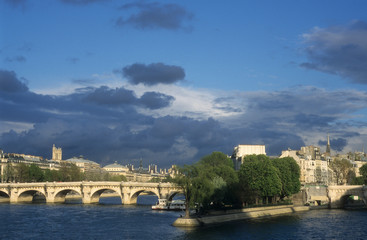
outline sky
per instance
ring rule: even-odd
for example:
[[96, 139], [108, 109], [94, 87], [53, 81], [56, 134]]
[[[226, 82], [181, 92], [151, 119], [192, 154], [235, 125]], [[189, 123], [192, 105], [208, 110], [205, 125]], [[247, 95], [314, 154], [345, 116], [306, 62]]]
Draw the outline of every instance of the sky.
[[297, 150], [302, 146], [315, 145], [325, 151], [326, 140], [329, 133], [333, 154], [362, 151], [367, 139], [367, 28], [366, 1], [315, 0], [253, 1], [196, 0], [174, 1], [53, 0], [0, 0], [0, 147], [4, 152], [37, 155], [50, 159], [53, 144], [63, 149], [63, 159], [81, 155], [102, 165], [117, 162], [121, 164], [156, 164], [160, 167], [189, 164], [216, 150], [230, 155], [237, 144], [265, 144], [267, 155], [276, 156], [288, 148]]

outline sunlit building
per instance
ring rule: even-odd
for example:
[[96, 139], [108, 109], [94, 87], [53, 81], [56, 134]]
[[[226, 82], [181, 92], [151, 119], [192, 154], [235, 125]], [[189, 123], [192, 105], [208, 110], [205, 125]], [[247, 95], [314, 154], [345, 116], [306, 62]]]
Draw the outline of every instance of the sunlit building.
[[243, 159], [248, 155], [262, 155], [260, 154], [266, 155], [265, 146], [266, 145], [237, 145], [234, 149], [232, 156], [232, 158], [234, 165], [235, 169], [238, 170], [243, 162]]

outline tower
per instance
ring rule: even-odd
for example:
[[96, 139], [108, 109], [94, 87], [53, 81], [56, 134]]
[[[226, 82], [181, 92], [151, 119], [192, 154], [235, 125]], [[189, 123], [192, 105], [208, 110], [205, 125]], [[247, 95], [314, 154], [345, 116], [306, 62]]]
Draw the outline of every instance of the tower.
[[52, 160], [59, 161], [63, 160], [62, 159], [62, 150], [61, 148], [57, 148], [56, 149], [55, 144], [53, 144], [52, 153]]
[[328, 133], [327, 139], [326, 154], [330, 155], [331, 151], [330, 146], [330, 142], [329, 135]]

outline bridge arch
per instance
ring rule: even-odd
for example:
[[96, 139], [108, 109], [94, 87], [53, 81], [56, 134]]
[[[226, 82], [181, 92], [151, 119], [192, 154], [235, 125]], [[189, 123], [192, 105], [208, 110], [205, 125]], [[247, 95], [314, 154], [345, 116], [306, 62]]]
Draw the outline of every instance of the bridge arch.
[[45, 193], [37, 189], [29, 189], [22, 192], [20, 192], [17, 198], [17, 202], [46, 202], [46, 197]]
[[366, 202], [364, 198], [363, 200], [363, 196], [358, 195], [360, 194], [344, 194], [340, 199], [340, 203], [342, 208], [355, 208], [366, 207]]
[[110, 188], [102, 188], [95, 190], [92, 194], [91, 192], [90, 199], [90, 203], [99, 203], [99, 201], [101, 197], [101, 195], [107, 191], [107, 192], [111, 192], [115, 193], [119, 196], [121, 200], [121, 205], [123, 201], [123, 194], [120, 194], [116, 189]]
[[158, 190], [148, 189], [138, 189], [140, 190], [136, 190], [130, 194], [130, 199], [129, 204], [136, 204], [137, 202], [138, 196], [144, 192], [150, 194], [156, 195], [159, 199], [160, 198], [160, 194], [159, 194]]
[[167, 197], [168, 201], [172, 201], [175, 196], [179, 194], [183, 194], [183, 191], [180, 191], [176, 190], [178, 191], [173, 191], [169, 192], [168, 196]]
[[75, 189], [62, 189], [54, 194], [54, 198], [53, 202], [56, 203], [64, 203], [66, 200], [66, 196], [69, 194], [76, 195], [78, 197], [82, 197], [82, 193], [79, 190]]
[[4, 191], [1, 191], [0, 189], [0, 202], [10, 202], [10, 197], [8, 193]]

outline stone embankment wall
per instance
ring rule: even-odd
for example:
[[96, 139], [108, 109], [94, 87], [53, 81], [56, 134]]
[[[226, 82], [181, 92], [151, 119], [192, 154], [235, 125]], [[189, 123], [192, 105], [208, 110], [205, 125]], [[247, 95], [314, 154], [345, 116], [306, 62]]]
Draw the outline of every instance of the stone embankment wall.
[[263, 207], [255, 208], [251, 208], [235, 210], [231, 210], [216, 212], [216, 215], [210, 215], [202, 217], [194, 218], [178, 218], [173, 224], [174, 226], [187, 227], [196, 227], [206, 225], [216, 224], [248, 219], [269, 217], [297, 212], [306, 211], [310, 208], [306, 206], [300, 206], [286, 205], [284, 206]]

